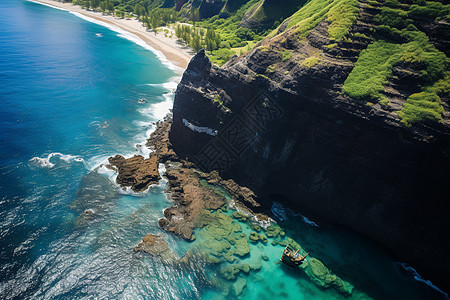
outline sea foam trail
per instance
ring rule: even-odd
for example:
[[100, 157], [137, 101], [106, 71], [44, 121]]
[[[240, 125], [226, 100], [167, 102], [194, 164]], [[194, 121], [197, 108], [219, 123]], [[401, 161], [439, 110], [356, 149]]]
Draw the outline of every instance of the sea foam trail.
[[146, 122], [144, 121], [137, 121], [134, 123], [147, 129], [142, 133], [134, 137], [134, 149], [141, 153], [139, 154], [147, 158], [152, 151], [146, 145], [147, 140], [156, 128], [155, 121], [157, 120], [161, 120], [169, 113], [173, 106], [173, 100], [175, 91], [178, 84], [181, 79], [181, 76], [173, 76], [167, 82], [158, 84], [148, 84], [148, 85], [161, 87], [168, 91], [162, 95], [164, 99], [163, 101], [155, 103], [151, 103], [148, 107], [137, 110], [150, 120]]
[[57, 152], [53, 152], [55, 153], [51, 153], [46, 157], [41, 158], [39, 157], [34, 157], [28, 161], [30, 164], [36, 167], [45, 168], [52, 168], [56, 165], [50, 161], [53, 157], [57, 157], [67, 163], [75, 162], [79, 162], [85, 164], [84, 159], [77, 155], [70, 155], [64, 154]]

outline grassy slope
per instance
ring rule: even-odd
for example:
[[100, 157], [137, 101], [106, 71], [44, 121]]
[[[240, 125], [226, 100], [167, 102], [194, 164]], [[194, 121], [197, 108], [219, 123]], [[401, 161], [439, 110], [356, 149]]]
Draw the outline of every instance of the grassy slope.
[[[309, 32], [319, 24], [322, 20], [327, 19], [330, 23], [328, 30], [329, 36], [332, 40], [340, 41], [344, 38], [352, 24], [356, 21], [356, 17], [358, 12], [357, 4], [358, 4], [357, 0], [312, 0], [283, 22], [287, 22], [286, 30], [295, 26], [296, 33], [302, 38], [306, 37]], [[274, 36], [278, 30], [274, 30], [270, 36]]]
[[450, 5], [443, 5], [438, 2], [422, 2], [423, 6], [415, 4], [410, 6], [401, 3], [395, 0], [389, 0], [377, 16], [376, 20], [379, 24], [375, 41], [362, 52], [353, 70], [348, 77], [343, 87], [343, 92], [355, 99], [367, 101], [381, 101], [388, 103], [382, 94], [384, 87], [392, 73], [392, 68], [396, 65], [410, 66], [419, 71], [422, 92], [411, 95], [405, 103], [403, 108], [398, 113], [404, 124], [410, 126], [415, 123], [427, 120], [437, 122], [442, 122], [443, 109], [439, 95], [443, 90], [434, 87], [437, 81], [442, 85], [448, 84], [448, 76], [443, 80], [450, 61], [445, 54], [435, 48], [429, 41], [427, 36], [413, 25], [413, 17], [429, 18], [431, 22], [437, 18], [447, 16], [450, 10]]

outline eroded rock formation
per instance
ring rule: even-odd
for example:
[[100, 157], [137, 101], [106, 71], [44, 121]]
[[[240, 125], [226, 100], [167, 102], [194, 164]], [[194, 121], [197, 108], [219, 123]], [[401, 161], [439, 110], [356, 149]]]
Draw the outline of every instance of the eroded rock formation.
[[137, 155], [127, 159], [120, 155], [117, 155], [108, 159], [112, 169], [118, 172], [116, 182], [123, 187], [130, 187], [135, 192], [140, 192], [145, 190], [152, 184], [156, 184], [160, 179], [158, 168], [158, 158], [154, 155], [147, 159], [141, 156]]

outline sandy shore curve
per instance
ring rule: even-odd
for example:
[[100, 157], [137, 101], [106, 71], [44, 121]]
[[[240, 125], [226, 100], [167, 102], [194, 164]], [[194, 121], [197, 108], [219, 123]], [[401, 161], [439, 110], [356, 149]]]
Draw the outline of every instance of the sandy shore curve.
[[161, 32], [157, 33], [148, 31], [138, 20], [113, 17], [112, 15], [107, 15], [100, 12], [89, 11], [71, 3], [65, 3], [52, 0], [28, 0], [30, 1], [56, 7], [65, 10], [78, 13], [84, 16], [116, 26], [135, 35], [144, 41], [149, 46], [160, 52], [171, 62], [176, 66], [186, 70], [189, 61], [195, 54], [191, 48], [185, 45], [176, 38], [167, 37]]

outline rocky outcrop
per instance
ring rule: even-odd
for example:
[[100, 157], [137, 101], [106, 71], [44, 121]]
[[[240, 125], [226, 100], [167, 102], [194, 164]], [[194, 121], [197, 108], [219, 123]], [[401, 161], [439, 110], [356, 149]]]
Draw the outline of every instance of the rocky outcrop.
[[167, 208], [164, 212], [164, 218], [159, 220], [159, 226], [187, 240], [195, 239], [192, 235], [196, 220], [203, 209], [216, 209], [225, 204], [223, 195], [216, 194], [212, 188], [202, 185], [195, 173], [190, 167], [179, 162], [168, 162], [166, 168], [166, 173], [165, 175], [169, 182], [170, 189], [168, 190], [170, 199], [175, 201], [177, 205]]
[[202, 19], [211, 17], [215, 15], [220, 14], [219, 13], [225, 4], [220, 0], [203, 0], [205, 1], [201, 1], [201, 3], [198, 9], [199, 11], [199, 17]]
[[157, 122], [157, 128], [151, 135], [147, 141], [147, 146], [154, 150], [151, 157], [155, 157], [159, 163], [164, 163], [166, 167], [165, 176], [168, 181], [168, 187], [167, 192], [170, 199], [174, 201], [174, 205], [168, 208], [164, 212], [164, 217], [159, 220], [160, 227], [181, 237], [186, 240], [194, 240], [193, 232], [194, 228], [198, 227], [198, 219], [204, 209], [216, 210], [226, 204], [225, 198], [223, 193], [217, 190], [217, 188], [223, 188], [229, 195], [235, 199], [235, 205], [245, 209], [245, 204], [252, 206], [257, 206], [256, 197], [254, 193], [249, 189], [241, 186], [231, 179], [227, 180], [223, 180], [217, 172], [203, 172], [195, 168], [192, 162], [179, 158], [175, 153], [169, 140], [169, 132], [172, 122], [172, 116], [167, 116], [163, 121]]
[[162, 259], [167, 261], [176, 259], [176, 256], [163, 239], [159, 236], [151, 234], [147, 234], [137, 246], [132, 249], [136, 252], [143, 252], [160, 257]]
[[[173, 110], [173, 123], [170, 134], [170, 142], [179, 157], [193, 161], [197, 167], [206, 172], [217, 171], [221, 176], [253, 191], [262, 207], [268, 209], [274, 199], [325, 222], [339, 224], [368, 236], [388, 247], [403, 260], [410, 262], [426, 276], [443, 285], [450, 284], [447, 278], [436, 276], [450, 268], [447, 256], [450, 246], [442, 237], [448, 236], [450, 206], [445, 196], [450, 164], [450, 129], [445, 95], [443, 99], [444, 110], [444, 124], [425, 123], [406, 128], [392, 108], [396, 105], [402, 105], [407, 97], [417, 91], [417, 85], [411, 85], [411, 78], [397, 75], [405, 72], [400, 65], [387, 86], [395, 87], [395, 97], [387, 91], [385, 95], [393, 102], [389, 108], [380, 104], [370, 105], [356, 101], [341, 93], [342, 85], [353, 68], [359, 54], [369, 43], [369, 37], [374, 27], [372, 20], [376, 10], [360, 0], [358, 20], [350, 31], [358, 34], [351, 40], [343, 40], [331, 48], [327, 33], [328, 21], [323, 19], [302, 41], [290, 29], [262, 42], [245, 56], [233, 59], [222, 68], [213, 67], [202, 50], [191, 61], [177, 89]], [[286, 50], [293, 56], [287, 60], [282, 57]], [[194, 128], [209, 128], [212, 135]], [[315, 63], [305, 61], [307, 57], [316, 57]], [[213, 100], [219, 96], [224, 104]]]
[[158, 158], [155, 156], [145, 159], [144, 157], [137, 155], [127, 159], [120, 155], [118, 155], [109, 158], [110, 167], [118, 173], [116, 181], [122, 188], [129, 187], [135, 192], [140, 192], [145, 190], [152, 184], [156, 184], [160, 179], [158, 168]]

